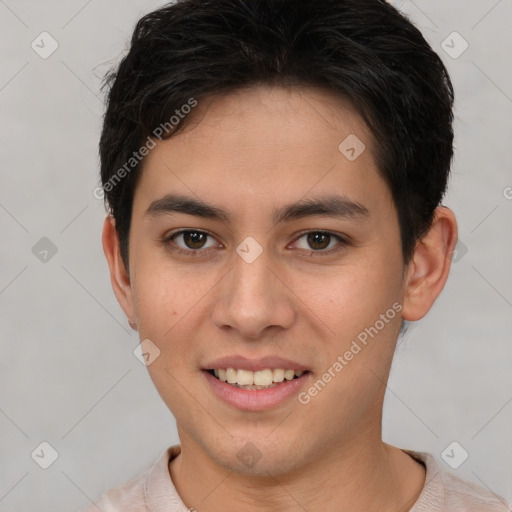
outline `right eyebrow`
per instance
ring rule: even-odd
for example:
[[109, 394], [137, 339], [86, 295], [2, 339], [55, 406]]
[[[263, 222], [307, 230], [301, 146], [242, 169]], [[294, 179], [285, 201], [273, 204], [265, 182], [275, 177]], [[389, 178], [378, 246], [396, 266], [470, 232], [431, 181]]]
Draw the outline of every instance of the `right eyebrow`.
[[176, 213], [180, 213], [223, 221], [230, 225], [231, 221], [228, 213], [222, 209], [213, 205], [207, 203], [201, 200], [179, 194], [168, 194], [157, 200], [153, 201], [147, 209], [144, 215], [154, 215]]
[[[273, 211], [273, 220], [275, 224], [313, 216], [327, 216], [337, 218], [362, 219], [370, 217], [370, 210], [365, 206], [342, 195], [328, 195], [323, 197], [311, 198], [287, 204]], [[145, 215], [157, 215], [164, 214], [181, 213], [225, 222], [229, 225], [232, 221], [232, 216], [228, 211], [199, 199], [179, 194], [168, 194], [157, 200], [153, 201], [147, 209]]]

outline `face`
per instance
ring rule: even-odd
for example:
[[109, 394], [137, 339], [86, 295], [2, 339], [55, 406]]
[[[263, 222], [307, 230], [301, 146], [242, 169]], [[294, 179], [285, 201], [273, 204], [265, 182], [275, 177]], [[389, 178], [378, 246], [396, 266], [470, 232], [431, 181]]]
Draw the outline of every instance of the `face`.
[[[323, 457], [327, 460], [334, 446], [357, 449], [354, 440], [379, 438], [382, 398], [402, 317], [400, 313], [404, 293], [403, 266], [398, 218], [388, 187], [376, 169], [374, 143], [361, 118], [349, 104], [318, 89], [295, 88], [287, 89], [262, 86], [213, 98], [208, 107], [197, 105], [196, 119], [181, 133], [157, 144], [148, 154], [134, 198], [129, 251], [129, 288], [122, 303], [128, 317], [136, 320], [141, 340], [150, 340], [152, 354], [160, 353], [147, 368], [158, 391], [176, 419], [182, 445], [225, 467], [239, 472], [283, 474]], [[275, 383], [267, 389], [245, 389], [223, 382], [211, 373], [240, 382]]]

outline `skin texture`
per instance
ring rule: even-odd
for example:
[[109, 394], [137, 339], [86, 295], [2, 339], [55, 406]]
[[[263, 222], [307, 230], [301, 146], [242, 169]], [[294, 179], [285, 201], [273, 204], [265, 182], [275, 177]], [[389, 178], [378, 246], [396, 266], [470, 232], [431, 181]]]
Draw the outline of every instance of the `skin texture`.
[[[418, 245], [412, 262], [404, 268], [397, 214], [388, 187], [376, 168], [371, 135], [352, 105], [327, 92], [312, 88], [258, 86], [202, 101], [194, 112], [195, 119], [183, 132], [160, 143], [147, 156], [134, 199], [129, 254], [129, 276], [121, 259], [112, 217], [105, 219], [103, 241], [115, 294], [128, 319], [137, 327], [141, 340], [150, 339], [162, 353], [147, 369], [158, 391], [176, 419], [182, 452], [170, 465], [170, 475], [185, 504], [202, 512], [230, 510], [235, 502], [238, 510], [402, 511], [409, 511], [424, 485], [425, 468], [399, 449], [381, 442], [382, 400], [402, 319], [419, 321], [429, 310], [445, 284], [457, 238], [457, 224], [451, 209], [438, 207], [432, 228]], [[342, 355], [365, 328], [372, 326], [396, 302], [403, 308], [306, 406], [293, 397], [272, 410], [260, 412], [241, 411], [219, 400], [211, 391], [200, 369], [211, 359], [236, 353], [251, 358], [276, 355], [296, 361], [310, 368], [308, 388]], [[272, 210], [297, 200], [340, 193], [370, 210], [368, 218], [336, 218], [320, 215], [274, 224]], [[215, 204], [232, 214], [232, 224], [180, 213], [145, 215], [148, 205], [168, 193], [180, 193]], [[165, 237], [181, 229], [204, 230], [212, 235], [201, 245], [187, 245], [183, 235], [174, 240], [174, 246], [202, 253], [191, 257], [174, 252]], [[303, 231], [330, 231], [352, 240], [338, 252], [323, 256], [317, 253], [338, 246], [336, 237], [312, 247]], [[355, 134], [367, 147], [355, 161], [349, 161], [337, 147], [349, 134]], [[256, 260], [249, 264], [235, 252], [238, 245], [250, 235], [264, 250]], [[262, 456], [251, 468], [236, 455], [250, 441]]]

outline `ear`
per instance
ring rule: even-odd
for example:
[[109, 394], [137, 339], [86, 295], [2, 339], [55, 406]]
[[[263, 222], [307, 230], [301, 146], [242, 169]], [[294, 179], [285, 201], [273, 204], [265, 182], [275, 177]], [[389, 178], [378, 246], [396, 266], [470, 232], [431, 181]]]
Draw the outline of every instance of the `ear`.
[[415, 321], [424, 317], [430, 309], [444, 287], [448, 277], [453, 253], [457, 242], [458, 231], [455, 215], [448, 207], [440, 206], [434, 212], [434, 218], [431, 228], [417, 244], [413, 257], [408, 267], [405, 283], [402, 316], [404, 320]]
[[108, 263], [112, 287], [115, 295], [121, 307], [128, 318], [129, 323], [132, 328], [136, 327], [134, 304], [130, 278], [121, 256], [118, 236], [115, 227], [115, 219], [110, 215], [105, 218], [103, 229], [102, 240], [103, 249]]

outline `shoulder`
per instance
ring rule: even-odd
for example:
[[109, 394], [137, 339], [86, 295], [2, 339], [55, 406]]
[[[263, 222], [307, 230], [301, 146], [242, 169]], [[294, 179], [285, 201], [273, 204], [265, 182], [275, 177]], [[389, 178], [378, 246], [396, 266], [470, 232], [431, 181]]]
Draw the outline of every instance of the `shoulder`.
[[[172, 501], [176, 494], [169, 475], [168, 468], [168, 463], [170, 459], [178, 454], [180, 450], [180, 445], [174, 445], [165, 449], [151, 466], [146, 468], [128, 481], [123, 484], [105, 491], [98, 500], [91, 504], [80, 512], [98, 512], [99, 509], [103, 512], [144, 512], [153, 510], [155, 495], [164, 494], [170, 499], [169, 505], [174, 505]], [[172, 507], [168, 510], [173, 511], [177, 509]]]
[[440, 476], [445, 488], [448, 510], [462, 510], [470, 512], [479, 512], [483, 511], [488, 512], [512, 512], [512, 508], [504, 498], [495, 494], [489, 490], [483, 487], [462, 479], [448, 472], [441, 471]]
[[417, 501], [412, 508], [410, 512], [497, 512], [512, 512], [512, 507], [504, 498], [481, 486], [465, 480], [441, 468], [431, 454], [424, 452], [418, 452], [410, 450], [402, 450], [426, 466], [426, 478], [424, 487]]
[[142, 512], [147, 510], [144, 501], [144, 484], [147, 475], [147, 471], [143, 471], [125, 483], [109, 490], [103, 493], [99, 499], [80, 512], [98, 512], [99, 509], [103, 512]]

